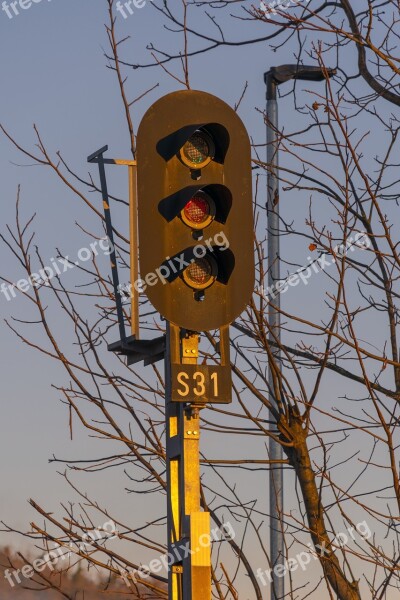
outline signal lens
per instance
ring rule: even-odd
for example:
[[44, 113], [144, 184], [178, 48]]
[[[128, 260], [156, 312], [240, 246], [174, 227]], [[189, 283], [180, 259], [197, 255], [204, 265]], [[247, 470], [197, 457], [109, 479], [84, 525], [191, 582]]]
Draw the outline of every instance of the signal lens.
[[206, 166], [215, 156], [215, 145], [210, 135], [203, 130], [197, 130], [190, 137], [181, 149], [180, 154], [181, 159], [184, 164], [192, 169], [200, 169]]
[[185, 282], [191, 288], [198, 290], [203, 290], [211, 286], [215, 281], [217, 274], [217, 266], [215, 260], [210, 257], [206, 257], [204, 258], [196, 258], [190, 266], [186, 268], [182, 275]]
[[185, 224], [194, 229], [202, 229], [210, 225], [214, 219], [216, 211], [215, 203], [213, 199], [207, 194], [205, 192], [199, 191], [190, 199], [181, 212], [181, 218]]

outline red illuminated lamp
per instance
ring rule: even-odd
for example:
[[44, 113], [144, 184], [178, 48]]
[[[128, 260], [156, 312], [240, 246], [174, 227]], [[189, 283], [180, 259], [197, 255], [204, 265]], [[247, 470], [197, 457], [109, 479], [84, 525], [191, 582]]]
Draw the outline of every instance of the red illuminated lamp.
[[193, 229], [200, 230], [210, 225], [215, 218], [216, 208], [214, 200], [209, 195], [202, 191], [198, 191], [187, 203], [181, 212], [181, 218], [184, 223]]

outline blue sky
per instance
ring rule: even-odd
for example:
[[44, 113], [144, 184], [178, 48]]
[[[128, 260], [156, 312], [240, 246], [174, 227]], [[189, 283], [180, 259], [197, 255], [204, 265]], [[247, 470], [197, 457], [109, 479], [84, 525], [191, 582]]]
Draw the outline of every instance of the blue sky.
[[[85, 158], [98, 147], [109, 144], [109, 156], [129, 158], [129, 142], [116, 80], [104, 56], [107, 40], [104, 24], [107, 18], [106, 3], [101, 0], [41, 0], [10, 20], [5, 11], [0, 11], [0, 78], [2, 85], [0, 100], [0, 121], [19, 143], [37, 154], [33, 123], [37, 126], [44, 142], [53, 155], [59, 150], [70, 165], [83, 176], [89, 171]], [[68, 415], [52, 385], [66, 380], [61, 368], [46, 357], [28, 348], [1, 321], [0, 326], [0, 365], [2, 417], [0, 421], [0, 437], [1, 467], [0, 518], [23, 531], [35, 514], [26, 504], [29, 497], [44, 501], [45, 506], [51, 509], [69, 494], [63, 481], [55, 472], [61, 467], [47, 462], [53, 453], [62, 458], [93, 455], [101, 445], [95, 440], [90, 440], [78, 428], [73, 445], [69, 439]], [[89, 227], [93, 222], [89, 210], [46, 169], [36, 166], [18, 152], [4, 136], [0, 136], [1, 206], [0, 232], [4, 234], [6, 224], [14, 221], [17, 186], [21, 185], [21, 211], [27, 216], [37, 212], [35, 229], [42, 254], [47, 260], [54, 256], [56, 247], [74, 256], [85, 239], [74, 223]], [[275, 52], [263, 44], [223, 49], [191, 59], [190, 66], [192, 88], [209, 91], [234, 106], [240, 97], [246, 80], [249, 84], [239, 112], [255, 144], [265, 143], [265, 128], [260, 110], [265, 106], [264, 72], [275, 64], [293, 62], [294, 58], [290, 45]], [[167, 32], [154, 7], [149, 2], [126, 19], [118, 16], [117, 25], [121, 36], [132, 36], [123, 54], [131, 63], [151, 63], [146, 45], [151, 44], [174, 51], [181, 46], [182, 38]], [[138, 70], [126, 69], [129, 80], [127, 88], [133, 99], [159, 83], [157, 88], [133, 106], [132, 115], [136, 130], [142, 116], [152, 102], [181, 86], [158, 67]], [[304, 288], [291, 298], [289, 292], [283, 299], [292, 308], [300, 302], [311, 316], [320, 305], [309, 288]], [[105, 486], [101, 478], [94, 478], [85, 485], [103, 504], [114, 503], [114, 486]], [[21, 319], [26, 315], [26, 303], [19, 299], [9, 303], [0, 295], [0, 318], [9, 320], [12, 314]], [[1, 271], [14, 281], [24, 276], [18, 264], [2, 248]], [[289, 128], [298, 126], [299, 115], [291, 109], [291, 100], [283, 98], [280, 104], [281, 117]], [[117, 195], [126, 197], [126, 178], [123, 171], [110, 173], [113, 190]], [[225, 25], [231, 39], [242, 39], [243, 22], [231, 18]], [[333, 378], [328, 375], [323, 389], [329, 398], [335, 398], [344, 388], [343, 382], [333, 389]], [[308, 202], [297, 202], [286, 208], [287, 213], [302, 219]], [[128, 496], [119, 496], [125, 499], [118, 509], [127, 518], [138, 507], [133, 507]], [[313, 95], [306, 92], [314, 84], [302, 84], [299, 89], [299, 99], [312, 104]], [[190, 13], [193, 25], [205, 22], [199, 10]], [[298, 255], [299, 264], [305, 264], [309, 253], [306, 245]], [[122, 475], [114, 475], [115, 488], [126, 485]], [[269, 25], [246, 26], [254, 34]], [[240, 14], [240, 5], [232, 2], [232, 13]], [[6, 542], [10, 539], [0, 533], [0, 542]], [[323, 283], [316, 281], [314, 289], [319, 290]], [[178, 74], [179, 68], [175, 62], [171, 68]], [[125, 220], [123, 215], [116, 216], [123, 224]], [[265, 197], [261, 190], [260, 201]]]
[[[1, 79], [4, 83], [0, 100], [1, 123], [21, 144], [34, 151], [36, 141], [32, 124], [37, 125], [43, 140], [53, 154], [58, 150], [79, 173], [87, 173], [86, 157], [93, 151], [107, 143], [113, 156], [129, 159], [129, 144], [118, 90], [113, 72], [107, 68], [103, 53], [107, 46], [104, 24], [107, 18], [106, 3], [99, 0], [54, 0], [50, 2], [44, 0], [10, 19], [0, 11]], [[66, 424], [67, 413], [57, 400], [57, 392], [50, 387], [64, 375], [50, 360], [21, 344], [5, 325], [1, 324], [0, 368], [1, 372], [3, 417], [0, 424], [2, 453], [8, 456], [2, 467], [4, 480], [8, 482], [0, 496], [0, 515], [23, 530], [29, 520], [28, 496], [38, 497], [45, 488], [48, 505], [62, 498], [65, 487], [55, 473], [56, 467], [47, 464], [48, 457], [54, 452], [60, 456], [68, 456], [72, 449]], [[19, 154], [3, 135], [0, 139], [0, 159], [2, 178], [2, 233], [6, 223], [14, 222], [17, 186], [21, 185], [22, 214], [37, 213], [35, 228], [43, 257], [54, 257], [56, 246], [73, 255], [83, 245], [75, 221], [88, 225], [91, 220], [90, 214], [75, 197], [59, 184], [54, 175]], [[192, 62], [192, 87], [209, 91], [233, 104], [240, 98], [245, 80], [249, 81], [249, 92], [243, 104], [242, 118], [259, 143], [263, 143], [264, 133], [261, 117], [253, 110], [255, 105], [263, 108], [265, 95], [263, 72], [269, 64], [268, 50], [260, 48], [260, 53], [248, 48], [233, 51], [228, 61], [226, 52], [217, 52]], [[172, 47], [177, 46], [166, 33], [153, 6], [149, 3], [127, 19], [119, 18], [120, 35], [131, 35], [129, 56], [145, 61], [150, 59], [145, 47], [151, 40]], [[135, 127], [150, 104], [163, 94], [180, 87], [158, 68], [139, 71], [126, 70], [130, 77], [128, 88], [134, 98], [159, 82], [159, 87], [133, 108]], [[27, 305], [19, 300], [9, 303], [0, 296], [0, 315], [9, 320], [11, 313], [21, 318]], [[15, 281], [24, 276], [17, 264], [2, 250], [2, 271]], [[125, 195], [125, 172], [110, 176], [121, 195]]]

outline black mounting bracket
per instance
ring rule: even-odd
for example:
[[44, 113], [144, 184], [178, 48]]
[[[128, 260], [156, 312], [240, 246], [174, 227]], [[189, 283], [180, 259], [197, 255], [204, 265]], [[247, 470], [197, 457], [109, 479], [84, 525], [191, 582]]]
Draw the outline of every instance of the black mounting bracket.
[[120, 335], [120, 340], [108, 345], [108, 350], [117, 354], [124, 355], [128, 357], [127, 365], [134, 364], [143, 360], [145, 365], [154, 363], [164, 358], [165, 348], [165, 334], [152, 340], [139, 340], [136, 335], [126, 336], [122, 297], [120, 291], [118, 268], [114, 240], [114, 231], [112, 226], [111, 211], [105, 169], [105, 164], [118, 164], [120, 161], [104, 158], [104, 153], [108, 150], [108, 146], [106, 145], [90, 155], [86, 160], [90, 163], [97, 163], [99, 168], [99, 172], [104, 212], [106, 231], [111, 247], [110, 260], [119, 331]]

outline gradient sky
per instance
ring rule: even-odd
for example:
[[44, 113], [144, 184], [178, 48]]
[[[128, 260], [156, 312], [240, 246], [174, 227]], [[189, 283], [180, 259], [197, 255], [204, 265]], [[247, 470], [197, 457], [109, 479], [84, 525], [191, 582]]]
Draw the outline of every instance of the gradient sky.
[[[21, 144], [33, 150], [36, 142], [32, 126], [36, 124], [47, 146], [54, 154], [58, 149], [78, 173], [87, 174], [86, 156], [107, 143], [112, 157], [129, 158], [129, 142], [114, 73], [106, 67], [106, 60], [103, 54], [107, 41], [104, 25], [107, 19], [106, 2], [102, 0], [43, 0], [10, 19], [0, 10], [1, 89], [0, 100], [0, 122]], [[54, 453], [63, 459], [89, 452], [87, 437], [78, 432], [73, 445], [69, 439], [67, 410], [58, 402], [58, 394], [50, 384], [65, 381], [61, 368], [45, 357], [23, 345], [2, 322], [0, 326], [0, 374], [2, 385], [0, 431], [1, 469], [0, 518], [18, 529], [26, 529], [35, 512], [26, 504], [29, 496], [42, 501], [51, 509], [69, 494], [62, 479], [56, 474], [57, 466], [48, 464], [48, 458]], [[5, 234], [6, 224], [14, 221], [17, 186], [21, 185], [22, 212], [27, 216], [37, 212], [35, 227], [43, 256], [49, 259], [54, 255], [56, 246], [73, 256], [82, 245], [82, 236], [73, 223], [78, 221], [85, 226], [93, 222], [89, 211], [59, 183], [54, 175], [21, 156], [4, 136], [0, 137], [1, 208], [0, 232]], [[274, 54], [265, 44], [217, 51], [191, 60], [191, 88], [209, 91], [232, 105], [240, 98], [246, 80], [248, 88], [239, 112], [255, 144], [265, 143], [265, 128], [259, 110], [265, 106], [264, 72], [273, 65], [294, 61], [291, 49], [284, 47]], [[132, 36], [127, 55], [132, 62], [151, 62], [146, 45], [152, 42], [159, 47], [176, 49], [182, 40], [167, 34], [154, 7], [149, 2], [127, 19], [118, 18], [119, 34]], [[158, 68], [127, 70], [131, 95], [136, 97], [159, 82], [159, 87], [134, 106], [132, 114], [136, 129], [142, 115], [154, 100], [181, 87]], [[0, 294], [0, 317], [8, 320], [12, 314], [23, 319], [27, 305], [18, 299], [9, 304]], [[3, 248], [1, 254], [1, 272], [15, 281], [24, 276], [18, 265]], [[88, 486], [104, 505], [113, 502], [113, 488], [106, 486], [100, 478], [91, 480]], [[310, 291], [304, 289], [296, 300], [284, 297], [289, 304], [304, 300], [311, 315], [318, 308]], [[111, 175], [115, 193], [126, 197], [126, 174]], [[298, 117], [282, 99], [281, 112], [290, 127]], [[229, 24], [230, 37], [240, 39], [241, 23], [232, 19]], [[119, 512], [127, 517], [133, 509], [129, 496]], [[299, 204], [290, 209], [295, 216], [305, 208]], [[306, 264], [308, 251], [306, 247], [298, 263]], [[116, 486], [125, 484], [122, 476], [114, 481]], [[10, 539], [0, 533], [0, 542], [5, 543]], [[240, 10], [236, 3], [231, 12]], [[309, 89], [312, 84], [299, 87]], [[329, 390], [329, 377], [325, 389]]]
[[[86, 155], [107, 143], [113, 156], [129, 158], [129, 148], [118, 89], [113, 72], [107, 69], [103, 51], [107, 46], [104, 24], [107, 18], [106, 3], [99, 0], [54, 0], [50, 3], [44, 0], [9, 20], [4, 12], [0, 12], [1, 78], [3, 85], [0, 100], [1, 123], [20, 142], [33, 151], [36, 142], [32, 126], [36, 124], [45, 142], [52, 152], [60, 150], [78, 172], [87, 173]], [[57, 402], [57, 392], [51, 389], [51, 383], [60, 381], [61, 369], [44, 357], [22, 345], [5, 325], [1, 324], [1, 368], [3, 414], [0, 438], [2, 453], [8, 459], [2, 463], [3, 476], [7, 484], [0, 497], [0, 513], [3, 519], [24, 529], [31, 513], [25, 502], [29, 496], [38, 497], [44, 488], [49, 505], [61, 498], [64, 486], [55, 475], [56, 467], [46, 464], [52, 452], [65, 457], [71, 451], [65, 409]], [[0, 136], [0, 159], [2, 179], [2, 233], [6, 223], [14, 222], [17, 185], [21, 185], [22, 212], [26, 215], [37, 212], [35, 231], [44, 257], [53, 258], [56, 246], [74, 255], [83, 244], [74, 222], [90, 223], [90, 216], [80, 202], [60, 186], [54, 174], [32, 165], [13, 148], [9, 141]], [[192, 88], [208, 90], [233, 105], [240, 98], [245, 80], [249, 81], [249, 90], [240, 114], [260, 144], [265, 141], [261, 118], [252, 110], [256, 105], [263, 108], [265, 92], [262, 74], [271, 63], [267, 50], [260, 48], [260, 53], [249, 49], [233, 51], [227, 61], [226, 53], [220, 52], [192, 61]], [[120, 33], [132, 36], [130, 57], [149, 61], [145, 45], [152, 41], [173, 47], [153, 7], [150, 3], [127, 19], [119, 18]], [[133, 118], [136, 126], [149, 105], [162, 95], [180, 87], [158, 68], [139, 71], [128, 71], [133, 97], [158, 83], [159, 87], [134, 107]], [[16, 300], [10, 303], [0, 296], [0, 315], [4, 318], [23, 315], [27, 303]], [[3, 249], [1, 259], [2, 271], [15, 281], [24, 275]], [[122, 197], [125, 192], [125, 173], [112, 178]]]

